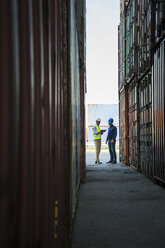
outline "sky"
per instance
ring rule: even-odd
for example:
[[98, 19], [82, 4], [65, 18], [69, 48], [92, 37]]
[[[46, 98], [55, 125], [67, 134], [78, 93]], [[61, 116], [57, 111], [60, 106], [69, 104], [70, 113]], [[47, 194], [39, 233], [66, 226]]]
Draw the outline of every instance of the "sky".
[[86, 104], [114, 104], [118, 103], [118, 27], [120, 15], [120, 0], [86, 0], [87, 4], [87, 87]]

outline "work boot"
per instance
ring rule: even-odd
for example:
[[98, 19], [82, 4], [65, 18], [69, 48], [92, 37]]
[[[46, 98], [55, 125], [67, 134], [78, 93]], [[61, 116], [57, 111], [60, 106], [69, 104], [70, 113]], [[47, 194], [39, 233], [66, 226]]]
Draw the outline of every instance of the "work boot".
[[98, 163], [97, 161], [97, 164], [101, 164], [103, 163], [99, 161]]
[[116, 162], [111, 162], [112, 164], [116, 164]]
[[106, 162], [107, 163], [112, 163], [111, 159], [110, 161]]

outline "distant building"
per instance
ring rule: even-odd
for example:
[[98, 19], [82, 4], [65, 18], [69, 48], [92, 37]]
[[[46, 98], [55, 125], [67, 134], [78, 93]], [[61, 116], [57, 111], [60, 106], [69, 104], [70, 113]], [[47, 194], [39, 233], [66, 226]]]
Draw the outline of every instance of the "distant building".
[[[117, 128], [118, 133], [117, 138], [117, 142], [119, 142], [119, 113], [118, 104], [89, 104], [87, 105], [86, 114], [86, 141], [90, 143], [94, 142], [93, 141], [93, 137], [92, 130], [93, 125], [95, 125], [96, 121], [97, 118], [101, 118], [101, 129], [108, 130], [109, 125], [108, 124], [108, 120], [111, 116], [114, 120], [114, 124]], [[107, 133], [106, 131], [102, 136], [102, 142], [104, 142], [106, 141]]]

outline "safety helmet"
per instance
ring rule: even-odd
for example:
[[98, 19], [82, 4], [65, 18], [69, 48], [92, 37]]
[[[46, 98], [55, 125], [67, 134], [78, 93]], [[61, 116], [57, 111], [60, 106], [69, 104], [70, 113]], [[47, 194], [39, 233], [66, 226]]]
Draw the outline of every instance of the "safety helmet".
[[101, 118], [98, 118], [95, 120], [101, 122]]
[[110, 118], [108, 121], [108, 123], [113, 123], [114, 122], [113, 118]]

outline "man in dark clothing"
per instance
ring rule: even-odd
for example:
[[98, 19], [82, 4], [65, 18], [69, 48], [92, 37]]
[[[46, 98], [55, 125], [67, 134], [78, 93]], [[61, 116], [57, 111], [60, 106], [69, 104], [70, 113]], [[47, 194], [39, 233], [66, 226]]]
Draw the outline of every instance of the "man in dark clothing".
[[110, 118], [108, 121], [108, 123], [109, 125], [107, 138], [105, 143], [107, 144], [108, 141], [109, 152], [110, 154], [110, 161], [106, 162], [109, 163], [116, 164], [116, 153], [115, 149], [116, 139], [117, 133], [117, 129], [113, 124], [114, 121], [113, 118]]

